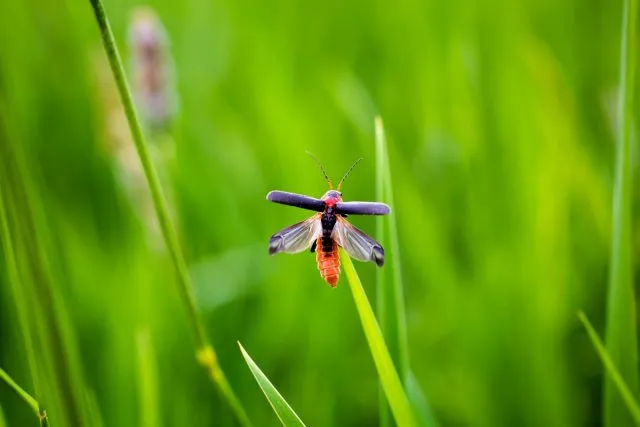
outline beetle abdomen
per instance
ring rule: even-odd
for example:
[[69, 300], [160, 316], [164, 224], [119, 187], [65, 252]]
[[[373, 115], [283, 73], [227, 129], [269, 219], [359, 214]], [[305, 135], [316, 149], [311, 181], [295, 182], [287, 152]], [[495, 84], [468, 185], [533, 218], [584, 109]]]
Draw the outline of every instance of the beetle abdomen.
[[323, 279], [332, 287], [336, 287], [340, 273], [340, 263], [338, 253], [338, 246], [330, 236], [324, 236], [317, 239], [316, 256], [318, 268]]

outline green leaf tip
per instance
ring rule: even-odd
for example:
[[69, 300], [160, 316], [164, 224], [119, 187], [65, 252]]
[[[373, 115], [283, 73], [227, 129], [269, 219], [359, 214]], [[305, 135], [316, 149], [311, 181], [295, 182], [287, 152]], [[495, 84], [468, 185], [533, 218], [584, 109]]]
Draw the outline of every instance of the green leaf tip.
[[583, 324], [596, 351], [612, 380], [619, 392], [636, 424], [640, 426], [640, 407], [634, 397], [629, 388], [614, 363], [605, 347], [584, 312], [578, 311], [578, 317]]
[[260, 369], [246, 351], [238, 340], [238, 345], [243, 356], [250, 370], [264, 394], [267, 400], [278, 417], [284, 427], [293, 426], [306, 426], [303, 422], [267, 377]]

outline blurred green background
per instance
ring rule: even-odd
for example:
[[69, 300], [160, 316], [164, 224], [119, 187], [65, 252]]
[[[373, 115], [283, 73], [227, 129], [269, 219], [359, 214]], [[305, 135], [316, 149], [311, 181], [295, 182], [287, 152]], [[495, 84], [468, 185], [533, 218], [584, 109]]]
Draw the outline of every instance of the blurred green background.
[[[315, 152], [336, 182], [357, 157], [365, 158], [343, 186], [345, 199], [374, 200], [374, 116], [380, 113], [386, 125], [401, 252], [403, 269], [412, 370], [441, 426], [582, 426], [600, 422], [601, 365], [574, 313], [582, 308], [602, 332], [609, 247], [614, 130], [621, 13], [620, 2], [530, 0], [521, 2], [448, 0], [351, 1], [157, 0], [149, 4], [164, 25], [168, 46], [161, 48], [159, 104], [172, 119], [153, 124], [140, 97], [140, 106], [194, 282], [196, 298], [228, 379], [257, 426], [276, 426], [277, 420], [240, 355], [236, 341], [242, 344], [309, 426], [378, 425], [378, 378], [345, 280], [333, 290], [320, 279], [313, 254], [267, 256], [270, 234], [307, 216], [307, 212], [266, 202], [266, 192], [277, 189], [319, 196], [327, 189], [321, 174], [304, 150]], [[63, 333], [56, 355], [35, 352], [35, 364], [68, 365], [75, 383], [65, 385], [57, 396], [43, 395], [53, 426], [66, 389], [100, 415], [105, 426], [234, 426], [234, 416], [195, 361], [193, 339], [175, 283], [175, 272], [153, 222], [148, 198], [89, 2], [64, 0], [60, 2], [5, 0], [0, 5], [0, 182], [16, 244], [35, 283], [48, 281]], [[0, 277], [0, 365], [30, 392], [34, 392], [18, 300], [2, 257]], [[130, 0], [105, 0], [105, 6], [135, 89], [147, 84], [136, 57], [136, 22], [152, 23], [149, 35], [160, 31], [149, 15], [133, 13], [140, 4]], [[0, 384], [0, 407], [8, 426], [36, 425], [32, 412], [5, 384]], [[356, 264], [370, 299], [375, 304], [375, 265]], [[372, 218], [353, 217], [351, 222], [373, 235], [376, 226]], [[49, 318], [23, 301], [27, 317]]]

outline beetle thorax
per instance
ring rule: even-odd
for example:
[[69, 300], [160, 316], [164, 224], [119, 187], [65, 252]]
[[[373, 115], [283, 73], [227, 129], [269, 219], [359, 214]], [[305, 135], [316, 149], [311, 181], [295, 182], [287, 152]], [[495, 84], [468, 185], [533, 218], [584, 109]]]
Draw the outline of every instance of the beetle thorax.
[[339, 191], [333, 190], [329, 190], [322, 196], [322, 200], [324, 201], [327, 206], [335, 206], [337, 203], [342, 201], [342, 195]]

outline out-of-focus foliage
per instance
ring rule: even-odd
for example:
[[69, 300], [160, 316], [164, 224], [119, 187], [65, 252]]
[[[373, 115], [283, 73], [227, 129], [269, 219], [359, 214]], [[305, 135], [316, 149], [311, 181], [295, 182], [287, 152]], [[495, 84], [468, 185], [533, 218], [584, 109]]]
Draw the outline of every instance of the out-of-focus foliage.
[[[374, 115], [385, 118], [406, 298], [408, 338], [412, 371], [440, 425], [576, 427], [601, 420], [601, 365], [574, 313], [581, 308], [602, 332], [610, 231], [612, 173], [621, 4], [602, 1], [452, 1], [350, 2], [159, 0], [148, 4], [163, 24], [162, 72], [154, 74], [134, 67], [131, 22], [140, 5], [130, 0], [107, 0], [105, 4], [132, 79], [156, 78], [167, 91], [138, 90], [141, 111], [151, 112], [147, 129], [195, 283], [195, 293], [226, 375], [256, 425], [278, 425], [237, 348], [238, 339], [250, 350], [264, 372], [308, 425], [376, 425], [378, 416], [378, 379], [345, 278], [332, 290], [319, 278], [313, 254], [267, 256], [267, 241], [272, 232], [306, 217], [305, 211], [267, 203], [263, 197], [272, 188], [320, 196], [327, 187], [305, 149], [317, 154], [335, 181], [359, 155], [365, 158], [343, 186], [345, 199], [374, 199]], [[0, 1], [0, 190], [7, 203], [19, 270], [28, 272], [21, 287], [10, 284], [4, 256], [0, 259], [0, 366], [47, 407], [52, 425], [66, 425], [60, 420], [83, 420], [88, 425], [233, 425], [233, 416], [195, 361], [193, 341], [174, 283], [175, 274], [153, 221], [153, 214], [88, 1], [34, 2]], [[34, 425], [33, 412], [7, 387], [0, 383], [0, 403], [8, 425]], [[355, 265], [373, 303], [375, 299], [375, 265]], [[353, 217], [351, 222], [373, 235], [374, 219]], [[23, 325], [25, 317], [36, 332], [27, 338]]]

